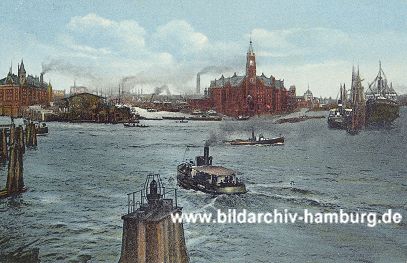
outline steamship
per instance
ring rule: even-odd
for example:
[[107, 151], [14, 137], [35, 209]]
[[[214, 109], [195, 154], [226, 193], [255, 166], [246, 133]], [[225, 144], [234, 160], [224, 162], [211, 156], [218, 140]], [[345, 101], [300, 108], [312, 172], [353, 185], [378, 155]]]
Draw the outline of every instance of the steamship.
[[237, 139], [230, 141], [225, 141], [233, 145], [283, 145], [284, 143], [284, 137], [281, 136], [273, 138], [266, 138], [261, 134], [260, 134], [257, 139], [254, 133], [254, 130], [252, 130], [252, 137], [246, 140], [242, 139]]
[[378, 74], [374, 80], [370, 85], [366, 93], [366, 123], [369, 125], [380, 125], [387, 124], [392, 122], [399, 117], [399, 104], [397, 100], [397, 95], [392, 86], [392, 83], [388, 84], [386, 76], [383, 70], [382, 71], [381, 63], [379, 63], [379, 70]]
[[221, 166], [212, 166], [212, 156], [209, 156], [209, 146], [204, 146], [204, 156], [197, 156], [195, 162], [191, 161], [182, 163], [177, 166], [177, 179], [178, 185], [186, 189], [191, 189], [217, 195], [220, 194], [242, 194], [247, 192], [245, 185], [236, 175], [235, 171]]

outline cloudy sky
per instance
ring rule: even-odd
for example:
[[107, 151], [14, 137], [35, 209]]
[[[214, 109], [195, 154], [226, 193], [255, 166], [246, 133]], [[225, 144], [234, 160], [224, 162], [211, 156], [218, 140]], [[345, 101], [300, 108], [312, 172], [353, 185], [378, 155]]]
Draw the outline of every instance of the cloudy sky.
[[[143, 88], [144, 92], [152, 92], [156, 86], [167, 84], [174, 93], [190, 92], [194, 89], [196, 73], [207, 66], [215, 66], [227, 76], [235, 73], [244, 75], [245, 55], [251, 34], [257, 59], [257, 74], [272, 75], [279, 79], [284, 79], [287, 86], [295, 84], [299, 93], [305, 92], [308, 84], [315, 95], [337, 97], [339, 83], [350, 84], [352, 65], [359, 65], [365, 85], [375, 77], [380, 59], [387, 76], [399, 93], [407, 93], [407, 1], [289, 1], [146, 1], [126, 0], [108, 1], [86, 0], [68, 1], [46, 0], [1, 0], [0, 5], [0, 33], [2, 37], [0, 44], [0, 75], [6, 76], [12, 61], [14, 73], [17, 71], [17, 63], [23, 58], [28, 73], [38, 76], [42, 69], [46, 71], [45, 79], [51, 81], [55, 89], [68, 89], [74, 82], [94, 88], [116, 88], [123, 78], [127, 89], [138, 89]], [[210, 80], [221, 75], [216, 70], [202, 76], [200, 86], [208, 86]]]

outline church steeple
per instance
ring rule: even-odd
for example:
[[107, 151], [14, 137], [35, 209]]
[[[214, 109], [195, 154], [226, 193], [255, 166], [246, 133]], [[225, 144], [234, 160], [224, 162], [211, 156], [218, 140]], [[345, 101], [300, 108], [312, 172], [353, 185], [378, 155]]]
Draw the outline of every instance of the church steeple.
[[23, 58], [21, 61], [21, 65], [19, 65], [18, 70], [18, 75], [20, 83], [20, 85], [23, 85], [25, 83], [26, 79], [26, 71], [24, 67]]

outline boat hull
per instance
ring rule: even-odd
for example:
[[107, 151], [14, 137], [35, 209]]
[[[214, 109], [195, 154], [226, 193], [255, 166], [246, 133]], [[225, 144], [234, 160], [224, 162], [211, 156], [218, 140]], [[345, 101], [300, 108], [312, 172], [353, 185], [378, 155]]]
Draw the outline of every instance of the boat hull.
[[246, 188], [244, 184], [242, 184], [231, 186], [218, 186], [203, 182], [200, 182], [193, 179], [187, 174], [183, 173], [183, 172], [178, 170], [177, 179], [177, 184], [187, 190], [193, 189], [194, 190], [215, 195], [226, 194], [243, 194], [247, 192]]
[[42, 135], [47, 135], [48, 133], [48, 127], [41, 127], [37, 129], [37, 135], [41, 136]]
[[284, 142], [284, 137], [280, 137], [276, 138], [261, 140], [255, 140], [257, 141], [249, 140], [235, 140], [230, 142], [231, 145], [268, 145], [279, 144], [283, 144]]
[[368, 100], [366, 104], [366, 123], [369, 125], [375, 125], [388, 124], [392, 122], [399, 117], [399, 104], [393, 100], [387, 99], [379, 99], [375, 100]]
[[336, 129], [346, 129], [347, 125], [346, 124], [346, 119], [342, 116], [337, 116], [333, 117], [328, 117], [328, 124], [329, 128]]

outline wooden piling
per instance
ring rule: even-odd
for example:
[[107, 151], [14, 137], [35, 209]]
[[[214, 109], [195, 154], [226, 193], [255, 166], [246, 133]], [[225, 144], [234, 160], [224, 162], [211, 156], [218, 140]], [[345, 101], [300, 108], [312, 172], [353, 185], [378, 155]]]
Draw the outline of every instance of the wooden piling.
[[19, 130], [17, 134], [18, 134], [19, 142], [19, 146], [23, 154], [25, 153], [25, 147], [24, 132], [23, 128], [20, 124], [19, 129]]
[[38, 132], [36, 127], [35, 126], [34, 122], [33, 125], [33, 130], [32, 134], [33, 138], [33, 146], [37, 146], [37, 132]]
[[13, 123], [10, 128], [10, 135], [9, 142], [11, 143], [9, 149], [9, 155], [8, 170], [6, 188], [5, 190], [1, 192], [0, 197], [13, 195], [25, 191], [23, 176], [23, 151], [22, 144], [21, 140], [24, 140], [23, 133], [23, 129], [21, 126], [16, 128]]
[[2, 129], [1, 130], [0, 148], [0, 161], [4, 163], [7, 161], [8, 157], [8, 151], [7, 140], [7, 136], [6, 129], [4, 128]]
[[10, 125], [9, 143], [10, 146], [14, 144], [15, 138], [15, 125], [14, 123]]
[[25, 137], [26, 145], [29, 146], [30, 146], [30, 140], [31, 128], [31, 124], [29, 121], [26, 125], [25, 132]]
[[9, 155], [8, 170], [7, 181], [6, 190], [8, 194], [8, 195], [13, 194], [16, 189], [15, 170], [15, 153], [16, 155], [15, 146], [13, 145], [11, 145], [9, 149]]

